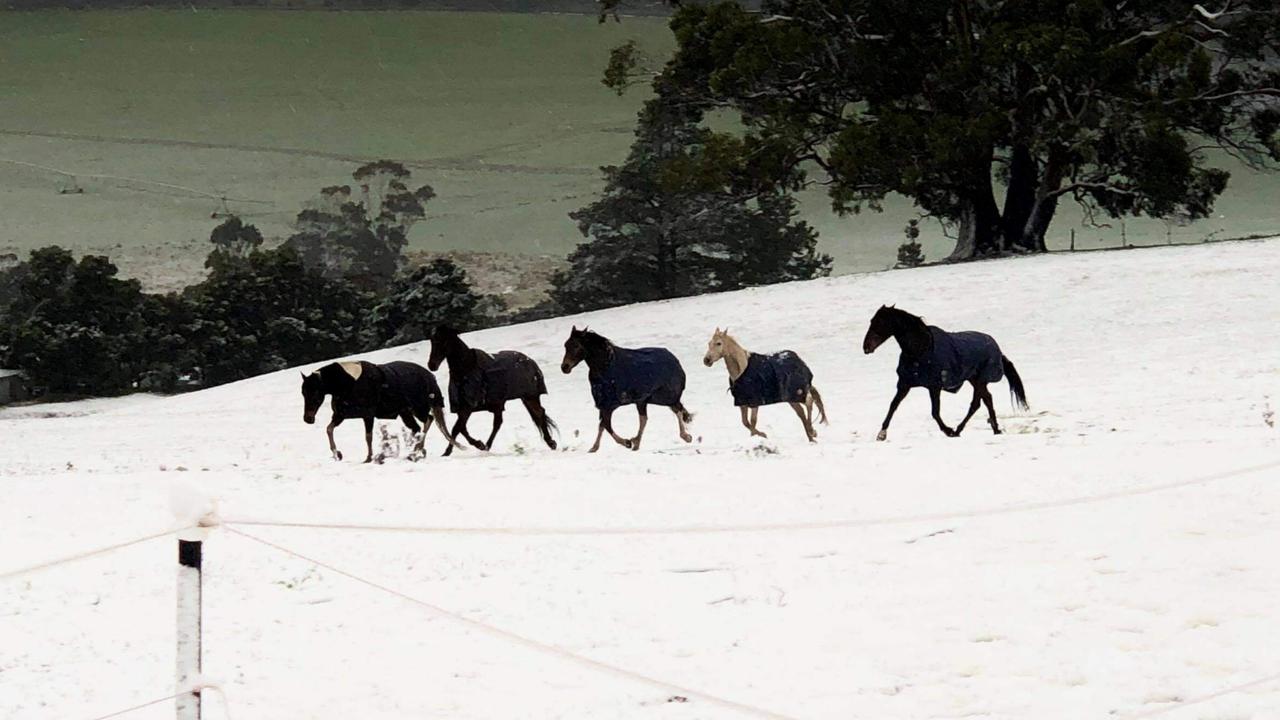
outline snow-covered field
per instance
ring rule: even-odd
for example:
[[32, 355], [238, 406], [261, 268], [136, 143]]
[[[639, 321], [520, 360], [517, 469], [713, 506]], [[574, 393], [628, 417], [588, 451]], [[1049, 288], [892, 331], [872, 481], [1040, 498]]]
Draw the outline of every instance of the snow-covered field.
[[[1280, 717], [1280, 447], [1279, 240], [1139, 251], [1063, 255], [847, 277], [619, 309], [473, 334], [477, 347], [522, 349], [543, 365], [551, 391], [545, 404], [561, 427], [565, 452], [547, 451], [520, 407], [512, 407], [494, 453], [437, 458], [443, 440], [432, 433], [426, 462], [331, 462], [320, 425], [304, 426], [295, 370], [190, 395], [0, 411], [0, 573], [165, 530], [176, 524], [170, 496], [208, 495], [226, 522], [206, 543], [204, 676], [223, 690], [231, 718], [251, 718], [902, 718], [1259, 720]], [[0, 580], [0, 717], [22, 720], [94, 718], [173, 693], [174, 542], [165, 538]], [[995, 388], [1005, 435], [994, 437], [979, 419], [958, 440], [941, 436], [928, 416], [926, 392], [907, 397], [884, 444], [873, 440], [894, 386], [895, 345], [864, 357], [859, 344], [872, 311], [892, 302], [948, 329], [979, 329], [995, 335], [1026, 381], [1032, 412], [1012, 414], [1003, 384]], [[584, 368], [567, 377], [558, 371], [563, 341], [573, 323], [586, 324], [625, 345], [668, 345], [686, 366], [696, 445], [679, 443], [671, 414], [654, 407], [643, 450], [633, 454], [611, 443], [588, 456], [595, 423]], [[699, 361], [714, 326], [727, 326], [749, 349], [796, 349], [812, 366], [832, 419], [811, 447], [788, 408], [762, 410], [766, 441], [748, 439], [726, 392], [725, 370]], [[247, 520], [453, 528], [436, 532], [368, 531], [234, 525]], [[348, 458], [361, 456], [360, 426], [349, 422], [337, 435]], [[368, 357], [425, 361], [426, 347], [411, 345]], [[968, 404], [965, 395], [945, 397], [944, 414], [954, 424]], [[171, 718], [169, 701], [121, 717]], [[205, 717], [224, 718], [222, 697], [208, 692]], [[291, 549], [318, 562], [302, 560], [232, 530]], [[419, 601], [396, 596], [341, 574], [349, 573]], [[628, 435], [635, 415], [622, 410], [615, 418]]]

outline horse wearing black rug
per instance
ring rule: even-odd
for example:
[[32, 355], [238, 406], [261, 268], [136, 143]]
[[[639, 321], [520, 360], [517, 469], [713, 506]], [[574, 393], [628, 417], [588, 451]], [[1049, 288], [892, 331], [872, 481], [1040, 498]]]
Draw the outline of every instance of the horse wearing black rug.
[[[877, 438], [884, 441], [891, 420], [899, 404], [912, 387], [926, 387], [930, 392], [932, 416], [944, 434], [954, 437], [960, 434], [981, 403], [985, 404], [993, 433], [1001, 434], [987, 385], [1000, 381], [1007, 374], [1015, 406], [1024, 410], [1028, 408], [1022, 380], [1012, 362], [1004, 356], [994, 338], [979, 332], [947, 332], [925, 323], [922, 318], [890, 306], [882, 306], [872, 318], [863, 343], [864, 352], [870, 354], [890, 337], [896, 338], [901, 349], [897, 370], [898, 386]], [[966, 381], [973, 385], [974, 393], [967, 415], [953, 431], [940, 417], [940, 394], [942, 389], [955, 394]]]
[[[503, 351], [492, 354], [468, 346], [452, 328], [440, 325], [431, 334], [431, 349], [428, 367], [434, 371], [444, 362], [448, 363], [450, 378], [448, 390], [450, 408], [458, 416], [450, 436], [455, 439], [459, 434], [479, 450], [490, 450], [502, 423], [506, 401], [516, 399], [521, 400], [547, 446], [554, 450], [557, 445], [550, 432], [557, 427], [540, 403], [540, 396], [547, 392], [543, 374], [535, 362], [524, 354], [513, 351]], [[493, 414], [493, 426], [488, 440], [483, 443], [471, 437], [467, 430], [468, 417], [475, 412], [489, 412]], [[445, 452], [446, 457], [452, 450], [451, 446]]]
[[[589, 452], [597, 452], [603, 435], [606, 430], [617, 443], [632, 450], [638, 450], [647, 421], [647, 404], [669, 406], [677, 418], [680, 437], [687, 443], [693, 440], [685, 425], [692, 422], [692, 415], [683, 406], [681, 400], [686, 381], [685, 374], [679, 362], [671, 352], [663, 348], [644, 348], [634, 349], [617, 347], [606, 338], [587, 329], [579, 330], [575, 326], [565, 344], [565, 355], [560, 369], [568, 375], [576, 365], [585, 360], [589, 370], [588, 377], [595, 406], [599, 411], [599, 427], [595, 442]], [[640, 419], [637, 435], [629, 440], [614, 433], [611, 423], [612, 414], [620, 406], [635, 404]]]
[[730, 380], [730, 391], [736, 406], [740, 408], [742, 422], [752, 436], [767, 437], [756, 425], [759, 406], [786, 402], [791, 406], [801, 421], [810, 442], [816, 441], [817, 433], [813, 426], [813, 410], [816, 403], [823, 424], [828, 423], [821, 397], [813, 383], [813, 374], [797, 353], [787, 350], [767, 355], [747, 351], [725, 330], [717, 328], [709, 342], [703, 363], [709, 367], [722, 358], [725, 362]]
[[[332, 418], [326, 430], [331, 451], [336, 461], [343, 458], [334, 441], [334, 429], [348, 418], [360, 418], [364, 420], [367, 449], [366, 463], [372, 460], [372, 434], [374, 419], [399, 419], [416, 435], [421, 432], [416, 450], [421, 453], [425, 445], [425, 436], [435, 420], [447, 438], [442, 393], [432, 373], [419, 365], [407, 362], [393, 362], [381, 365], [361, 361], [332, 363], [308, 375], [303, 373], [304, 423], [314, 424], [316, 414], [326, 395], [331, 395]], [[420, 429], [418, 419], [424, 424]], [[456, 444], [450, 439], [450, 447]]]

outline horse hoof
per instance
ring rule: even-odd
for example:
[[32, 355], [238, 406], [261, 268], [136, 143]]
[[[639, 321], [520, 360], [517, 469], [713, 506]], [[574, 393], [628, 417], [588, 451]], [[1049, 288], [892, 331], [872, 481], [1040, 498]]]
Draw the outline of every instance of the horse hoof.
[[344, 458], [341, 452], [336, 452], [335, 450], [334, 457], [333, 455], [335, 461], [340, 461]]
[[877, 434], [876, 441], [885, 441], [887, 438], [887, 432], [883, 430]]

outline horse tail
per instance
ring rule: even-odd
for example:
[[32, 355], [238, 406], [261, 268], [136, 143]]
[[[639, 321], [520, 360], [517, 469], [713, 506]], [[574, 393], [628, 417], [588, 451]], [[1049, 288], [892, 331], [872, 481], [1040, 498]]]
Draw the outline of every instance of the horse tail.
[[436, 406], [431, 409], [432, 416], [450, 445], [459, 450], [465, 450], [465, 448], [457, 443], [449, 431], [442, 406]]
[[811, 384], [808, 390], [809, 394], [812, 398], [818, 409], [820, 414], [820, 420], [822, 424], [828, 424], [828, 421], [823, 402], [821, 396], [816, 387]]
[[684, 424], [691, 424], [694, 419], [694, 415], [685, 408], [682, 403], [673, 407], [673, 409]]
[[1003, 368], [1008, 377], [1013, 401], [1016, 408], [1024, 411], [1030, 409], [1026, 398], [1025, 389], [1022, 380], [1013, 363], [1005, 356], [1001, 354]]

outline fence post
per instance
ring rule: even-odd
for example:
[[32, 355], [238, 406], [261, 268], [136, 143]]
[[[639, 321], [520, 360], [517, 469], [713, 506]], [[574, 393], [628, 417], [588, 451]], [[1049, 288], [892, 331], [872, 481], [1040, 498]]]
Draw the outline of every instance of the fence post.
[[[177, 615], [176, 652], [176, 692], [183, 693], [176, 698], [176, 720], [201, 720], [201, 696], [198, 684], [201, 671], [202, 617], [202, 561], [204, 533], [203, 529], [198, 529], [186, 539], [179, 535], [178, 544], [177, 593], [176, 609]], [[196, 689], [185, 692], [194, 685]]]
[[1073, 227], [1070, 231], [1070, 247], [1071, 251], [1075, 252], [1076, 238], [1076, 232]]

